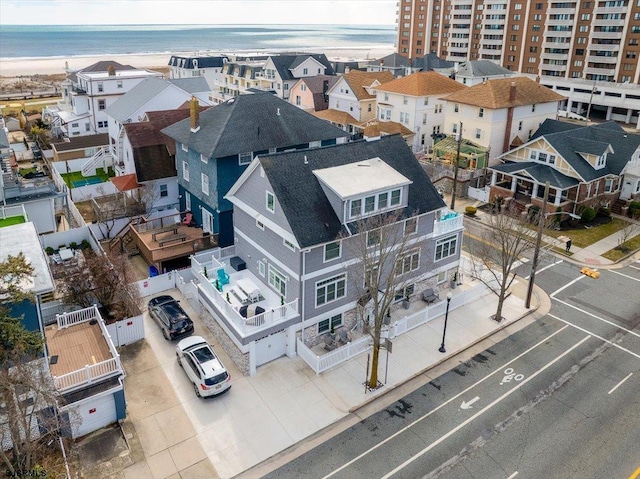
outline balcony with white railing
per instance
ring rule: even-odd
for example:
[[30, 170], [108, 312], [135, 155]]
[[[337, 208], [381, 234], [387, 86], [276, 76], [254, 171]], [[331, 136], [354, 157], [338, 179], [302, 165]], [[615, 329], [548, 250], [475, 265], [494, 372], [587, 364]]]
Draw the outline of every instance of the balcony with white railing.
[[96, 305], [90, 307], [76, 311], [57, 315], [55, 324], [45, 327], [45, 333], [50, 371], [56, 388], [61, 394], [79, 390], [110, 378], [124, 374], [118, 354]]
[[290, 302], [285, 303], [283, 298], [266, 285], [248, 270], [235, 271], [229, 264], [229, 257], [218, 259], [213, 254], [206, 256], [200, 255], [191, 257], [191, 271], [196, 279], [203, 304], [214, 312], [217, 317], [222, 320], [241, 342], [261, 333], [268, 331], [279, 325], [285, 326], [299, 317], [297, 298]]
[[453, 211], [445, 211], [441, 216], [441, 217], [434, 222], [434, 236], [438, 236], [447, 233], [459, 230], [463, 228], [463, 214]]

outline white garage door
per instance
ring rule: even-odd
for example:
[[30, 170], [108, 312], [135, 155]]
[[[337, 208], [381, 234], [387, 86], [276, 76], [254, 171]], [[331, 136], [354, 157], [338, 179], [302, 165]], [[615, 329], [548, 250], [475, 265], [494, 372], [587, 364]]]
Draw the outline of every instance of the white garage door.
[[69, 418], [71, 422], [72, 432], [73, 438], [78, 438], [113, 423], [117, 420], [115, 403], [113, 393], [84, 402], [73, 410], [69, 411]]
[[286, 354], [286, 331], [281, 331], [256, 341], [256, 345], [255, 349], [256, 353], [256, 366], [259, 366], [282, 356]]

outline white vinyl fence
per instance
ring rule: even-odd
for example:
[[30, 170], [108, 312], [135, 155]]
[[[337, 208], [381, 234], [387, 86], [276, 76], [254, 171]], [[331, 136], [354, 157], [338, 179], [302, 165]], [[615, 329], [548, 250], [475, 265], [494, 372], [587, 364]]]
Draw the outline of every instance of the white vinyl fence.
[[177, 271], [170, 271], [170, 272], [136, 282], [138, 288], [142, 297], [153, 295], [165, 291], [175, 288], [177, 283], [176, 279], [177, 275]]
[[143, 315], [140, 315], [135, 317], [129, 318], [106, 325], [108, 331], [115, 346], [118, 347], [133, 343], [139, 340], [144, 339], [145, 335]]

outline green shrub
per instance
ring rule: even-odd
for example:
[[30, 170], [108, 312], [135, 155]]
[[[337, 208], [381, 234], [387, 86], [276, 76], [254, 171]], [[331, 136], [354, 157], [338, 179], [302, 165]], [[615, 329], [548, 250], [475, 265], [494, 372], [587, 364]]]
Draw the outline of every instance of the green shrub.
[[594, 209], [591, 207], [587, 207], [582, 211], [581, 218], [583, 222], [591, 222], [596, 217], [596, 213]]
[[640, 217], [640, 201], [631, 201], [629, 205], [628, 213], [630, 217], [635, 218]]
[[46, 254], [49, 255], [53, 255], [54, 253], [54, 249], [51, 247], [46, 247], [45, 250]]
[[609, 208], [601, 207], [600, 207], [597, 212], [597, 216], [600, 217], [609, 217], [611, 216], [611, 212]]
[[70, 248], [74, 250], [78, 249], [78, 244], [75, 242], [71, 242], [69, 246]]
[[465, 209], [465, 213], [469, 216], [473, 216], [476, 214], [477, 210], [477, 208], [473, 206], [467, 206]]
[[58, 249], [65, 248], [66, 248], [66, 244], [62, 244], [58, 246]]
[[84, 251], [84, 249], [88, 249], [90, 248], [90, 244], [88, 240], [84, 239], [83, 239], [81, 243], [81, 247]]

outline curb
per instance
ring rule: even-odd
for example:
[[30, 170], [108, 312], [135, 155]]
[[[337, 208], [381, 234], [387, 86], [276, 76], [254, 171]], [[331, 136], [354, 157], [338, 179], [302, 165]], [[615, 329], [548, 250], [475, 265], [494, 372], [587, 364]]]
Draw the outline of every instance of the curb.
[[541, 302], [536, 292], [534, 294], [537, 303], [535, 307], [530, 309], [520, 316], [510, 321], [500, 325], [497, 329], [478, 338], [463, 348], [450, 355], [444, 357], [435, 363], [430, 365], [424, 369], [408, 377], [403, 381], [390, 386], [384, 391], [377, 394], [357, 405], [349, 408], [348, 412], [352, 414], [374, 401], [383, 397], [400, 387], [420, 376], [439, 366], [445, 362], [457, 356], [509, 326], [513, 325], [526, 317], [534, 313], [540, 308]]

